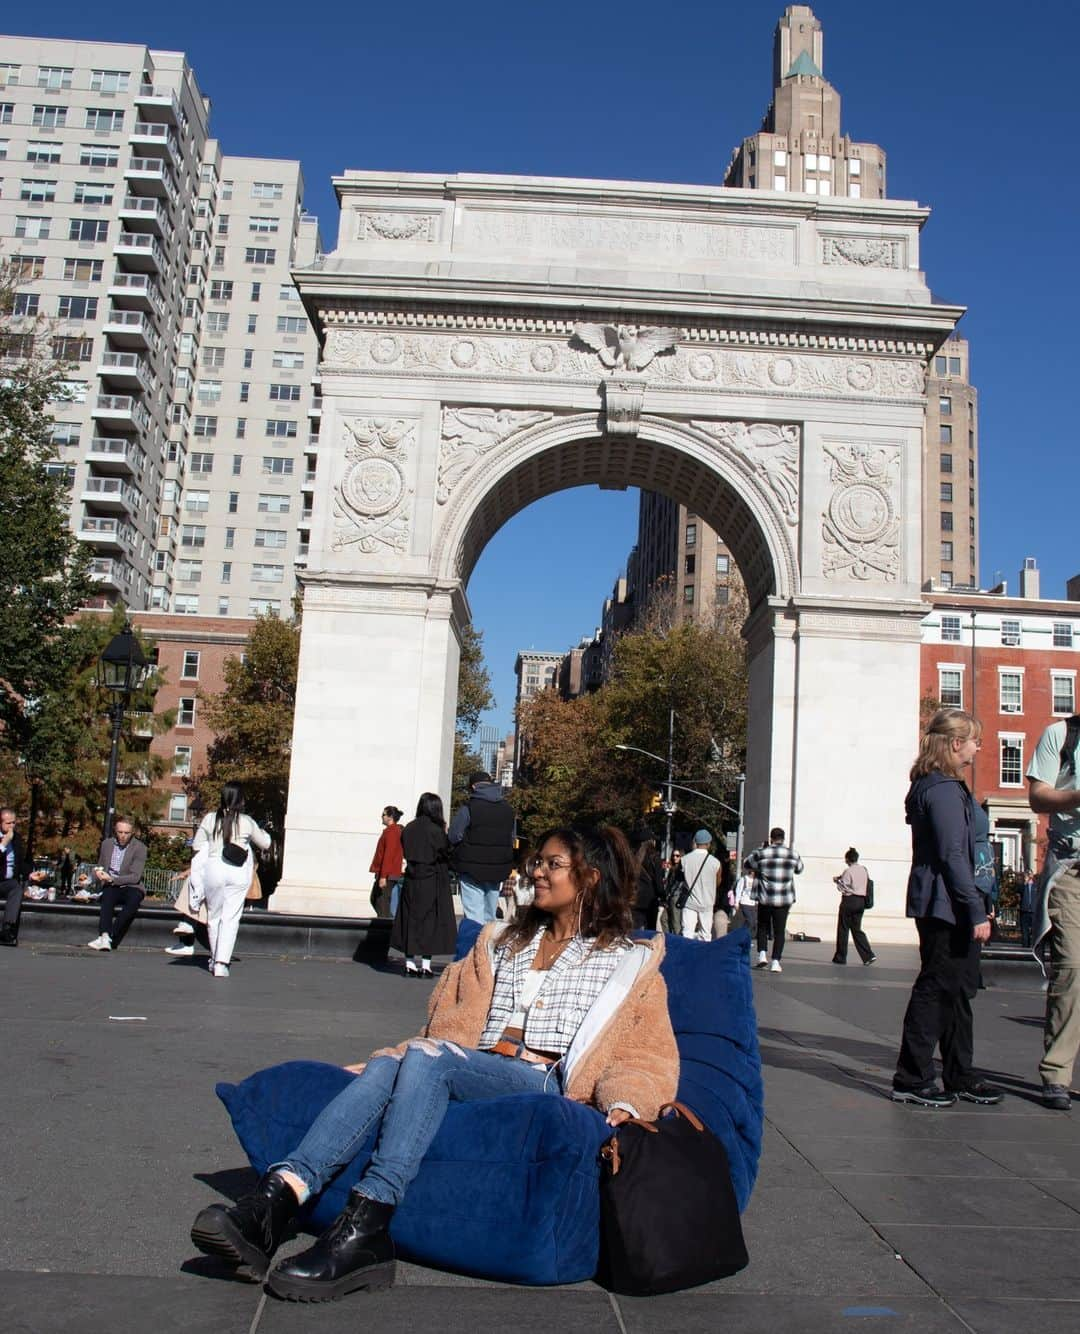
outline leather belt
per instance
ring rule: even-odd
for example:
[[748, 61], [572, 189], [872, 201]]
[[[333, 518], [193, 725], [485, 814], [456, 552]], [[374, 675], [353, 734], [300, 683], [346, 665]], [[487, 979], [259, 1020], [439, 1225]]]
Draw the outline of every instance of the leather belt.
[[557, 1062], [549, 1060], [533, 1053], [522, 1043], [503, 1038], [487, 1050], [494, 1054], [505, 1057], [521, 1059], [529, 1063], [549, 1068]]

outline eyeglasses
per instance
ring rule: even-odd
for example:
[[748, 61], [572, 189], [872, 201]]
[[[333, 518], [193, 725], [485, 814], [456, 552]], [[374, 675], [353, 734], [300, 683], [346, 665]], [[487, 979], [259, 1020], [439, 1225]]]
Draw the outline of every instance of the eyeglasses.
[[535, 855], [526, 862], [525, 867], [526, 874], [531, 877], [545, 869], [550, 873], [557, 871], [569, 870], [572, 864], [570, 860], [559, 857], [547, 858]]

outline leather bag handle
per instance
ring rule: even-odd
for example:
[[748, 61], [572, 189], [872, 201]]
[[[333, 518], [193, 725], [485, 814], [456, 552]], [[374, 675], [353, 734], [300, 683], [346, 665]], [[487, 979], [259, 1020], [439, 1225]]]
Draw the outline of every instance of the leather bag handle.
[[669, 1112], [673, 1112], [687, 1121], [698, 1133], [703, 1133], [705, 1128], [699, 1117], [684, 1104], [677, 1101], [673, 1101], [664, 1105], [660, 1110], [660, 1117]]

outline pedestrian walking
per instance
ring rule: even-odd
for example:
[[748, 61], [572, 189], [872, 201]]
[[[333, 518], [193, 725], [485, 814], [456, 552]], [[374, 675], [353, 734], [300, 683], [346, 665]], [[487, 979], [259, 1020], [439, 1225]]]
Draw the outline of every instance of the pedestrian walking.
[[[529, 866], [536, 900], [518, 923], [487, 925], [469, 955], [451, 968], [435, 996], [423, 1036], [376, 1052], [366, 1063], [346, 1067], [359, 1075], [321, 1112], [299, 1144], [264, 1172], [253, 1192], [234, 1205], [213, 1205], [198, 1214], [191, 1235], [196, 1247], [262, 1279], [302, 1205], [332, 1182], [372, 1129], [377, 1135], [372, 1157], [339, 1218], [312, 1245], [276, 1265], [266, 1280], [273, 1295], [299, 1301], [322, 1301], [393, 1284], [396, 1256], [389, 1228], [451, 1103], [520, 1094], [567, 1098], [596, 1108], [613, 1128], [633, 1117], [652, 1122], [676, 1095], [679, 1061], [660, 965], [665, 951], [663, 934], [641, 943], [629, 940], [637, 870], [625, 838], [618, 831], [557, 829], [546, 834]], [[408, 866], [402, 902], [410, 895], [410, 824], [404, 831]], [[454, 1200], [447, 1197], [445, 1217], [433, 1226], [454, 1227]]]
[[682, 910], [681, 933], [684, 937], [708, 941], [713, 938], [713, 918], [721, 872], [720, 861], [709, 852], [713, 837], [707, 829], [699, 829], [694, 836], [694, 848], [683, 860], [683, 872], [689, 892]]
[[195, 913], [205, 899], [208, 914], [207, 927], [211, 951], [209, 972], [215, 979], [227, 979], [247, 893], [251, 885], [254, 872], [253, 847], [266, 852], [271, 846], [271, 837], [244, 813], [245, 795], [241, 783], [226, 783], [222, 789], [218, 811], [206, 813], [191, 843], [195, 854], [191, 867], [189, 886], [189, 908]]
[[[749, 859], [758, 881], [757, 945], [758, 949], [757, 966], [780, 974], [788, 916], [795, 897], [794, 877], [804, 871], [802, 859], [785, 841], [785, 830], [775, 826], [770, 832], [769, 843], [751, 853]], [[772, 937], [771, 963], [767, 951], [770, 933]]]
[[515, 816], [501, 785], [494, 783], [488, 773], [478, 770], [469, 776], [469, 799], [455, 812], [449, 831], [452, 867], [457, 873], [464, 917], [483, 923], [495, 920], [501, 886], [513, 864]]
[[664, 902], [665, 932], [672, 934], [682, 934], [682, 911], [690, 891], [685, 879], [682, 851], [673, 848], [670, 863], [666, 873], [664, 888]]
[[142, 882], [147, 855], [146, 844], [133, 836], [133, 823], [127, 816], [117, 816], [113, 823], [113, 836], [103, 840], [99, 852], [99, 863], [91, 873], [101, 892], [99, 908], [99, 935], [86, 944], [93, 950], [105, 952], [117, 949], [133, 921], [147, 892]]
[[835, 965], [847, 965], [849, 934], [854, 939], [855, 947], [865, 967], [871, 965], [877, 958], [862, 927], [863, 914], [866, 909], [869, 884], [869, 875], [866, 869], [859, 861], [859, 852], [854, 848], [849, 848], [845, 855], [845, 869], [833, 879], [841, 895], [838, 913], [836, 948], [832, 961]]
[[[971, 1002], [977, 993], [981, 945], [991, 934], [985, 903], [975, 883], [975, 849], [973, 805], [965, 779], [981, 744], [981, 726], [973, 716], [959, 709], [941, 709], [931, 719], [910, 774], [911, 783], [904, 807], [912, 833], [912, 861], [907, 890], [907, 916], [915, 919], [922, 967], [915, 981], [904, 1018], [901, 1046], [893, 1079], [892, 1100], [933, 1108], [947, 1107], [959, 1099], [985, 1106], [1001, 1102], [1003, 1094], [974, 1073], [973, 1020]], [[935, 1081], [934, 1052], [939, 1047], [941, 1053], [944, 1090]]]
[[741, 872], [730, 894], [730, 902], [733, 912], [729, 929], [733, 930], [745, 926], [750, 932], [753, 938], [756, 934], [759, 885], [753, 864], [748, 857], [743, 861]]
[[381, 816], [383, 828], [369, 869], [375, 876], [373, 906], [376, 916], [393, 918], [397, 912], [404, 872], [400, 820], [403, 812], [393, 805], [384, 806]]
[[1035, 749], [1027, 772], [1030, 805], [1034, 812], [1049, 815], [1048, 842], [1034, 916], [1034, 939], [1036, 947], [1048, 936], [1049, 954], [1049, 978], [1043, 1036], [1044, 1054], [1039, 1066], [1044, 1106], [1068, 1112], [1071, 1105], [1070, 1090], [1080, 1038], [1080, 879], [1072, 872], [1080, 863], [1080, 785], [1077, 778], [1077, 750], [1080, 737], [1080, 715], [1047, 726]]
[[415, 819], [403, 827], [402, 842], [406, 866], [401, 895], [391, 934], [390, 947], [405, 954], [404, 973], [410, 977], [433, 977], [432, 955], [452, 954], [455, 948], [457, 928], [449, 877], [449, 847], [441, 798], [432, 792], [420, 796]]

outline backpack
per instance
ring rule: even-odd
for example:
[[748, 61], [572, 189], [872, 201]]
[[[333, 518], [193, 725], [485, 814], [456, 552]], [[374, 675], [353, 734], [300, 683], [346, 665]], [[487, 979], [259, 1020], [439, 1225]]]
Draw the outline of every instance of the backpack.
[[1076, 777], [1076, 752], [1080, 736], [1080, 713], [1072, 716], [1067, 720], [1065, 740], [1060, 753], [1060, 761], [1062, 770], [1070, 776]]

